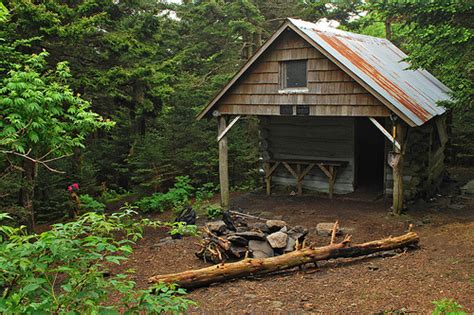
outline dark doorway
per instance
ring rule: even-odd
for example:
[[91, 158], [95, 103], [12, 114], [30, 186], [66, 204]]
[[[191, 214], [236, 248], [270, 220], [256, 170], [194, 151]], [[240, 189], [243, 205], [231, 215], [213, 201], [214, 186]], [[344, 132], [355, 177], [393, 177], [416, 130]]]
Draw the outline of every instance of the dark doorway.
[[[355, 181], [356, 189], [360, 191], [381, 191], [383, 190], [385, 150], [384, 151], [385, 140], [384, 136], [380, 130], [366, 117], [355, 118], [355, 158], [356, 174]], [[384, 126], [382, 119], [378, 121]]]

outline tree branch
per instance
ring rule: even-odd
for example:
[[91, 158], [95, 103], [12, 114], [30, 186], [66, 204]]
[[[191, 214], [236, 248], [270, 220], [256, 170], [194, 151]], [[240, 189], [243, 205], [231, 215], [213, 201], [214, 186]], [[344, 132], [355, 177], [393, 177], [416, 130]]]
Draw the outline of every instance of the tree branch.
[[[71, 156], [72, 154], [65, 155], [58, 157], [46, 160], [42, 160], [42, 158], [38, 159], [32, 158], [34, 157], [29, 156], [31, 149], [25, 154], [23, 154], [15, 151], [7, 150], [0, 150], [0, 153], [14, 155], [31, 161], [31, 162], [39, 164], [43, 166], [48, 170], [55, 173], [64, 174], [65, 172], [53, 168], [48, 165], [48, 163], [67, 157]], [[48, 156], [51, 151], [44, 156], [42, 157]]]

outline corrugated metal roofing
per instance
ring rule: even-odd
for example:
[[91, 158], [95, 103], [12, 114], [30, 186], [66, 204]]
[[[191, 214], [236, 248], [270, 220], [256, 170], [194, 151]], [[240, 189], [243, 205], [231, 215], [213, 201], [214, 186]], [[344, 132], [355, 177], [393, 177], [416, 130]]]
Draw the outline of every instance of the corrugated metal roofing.
[[414, 127], [422, 125], [433, 117], [444, 113], [445, 109], [437, 104], [437, 102], [451, 99], [449, 95], [450, 90], [428, 72], [424, 70], [410, 70], [407, 62], [403, 61], [407, 56], [388, 40], [364, 35], [356, 34], [332, 28], [325, 27], [312, 23], [296, 19], [289, 18], [239, 71], [234, 77], [201, 112], [196, 119], [201, 119], [216, 105], [219, 100], [238, 79], [281, 34], [289, 27], [302, 36], [329, 58], [340, 65], [343, 69], [357, 81], [365, 86], [377, 97], [409, 124]]
[[435, 103], [439, 101], [450, 100], [449, 89], [427, 71], [423, 70], [411, 70], [407, 69], [410, 65], [404, 60], [407, 56], [388, 40], [374, 37], [347, 32], [331, 28], [324, 28], [313, 23], [295, 19], [288, 19], [290, 23], [302, 32], [335, 59], [347, 68], [356, 76], [373, 89], [402, 113], [415, 125], [420, 126], [433, 117], [444, 113], [445, 109]]

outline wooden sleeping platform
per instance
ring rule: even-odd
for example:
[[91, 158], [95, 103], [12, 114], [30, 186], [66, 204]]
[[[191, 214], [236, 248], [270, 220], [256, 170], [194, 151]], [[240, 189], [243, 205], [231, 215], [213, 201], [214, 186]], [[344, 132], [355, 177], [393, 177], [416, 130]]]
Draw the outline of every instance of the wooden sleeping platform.
[[[349, 161], [321, 160], [270, 160], [265, 162], [264, 167], [265, 173], [266, 191], [267, 195], [271, 195], [271, 181], [272, 175], [279, 165], [283, 165], [296, 180], [297, 191], [297, 195], [302, 195], [302, 182], [305, 176], [316, 166], [327, 176], [329, 184], [328, 193], [330, 198], [333, 198], [334, 186], [338, 168], [346, 166]], [[293, 168], [294, 165], [296, 169]]]

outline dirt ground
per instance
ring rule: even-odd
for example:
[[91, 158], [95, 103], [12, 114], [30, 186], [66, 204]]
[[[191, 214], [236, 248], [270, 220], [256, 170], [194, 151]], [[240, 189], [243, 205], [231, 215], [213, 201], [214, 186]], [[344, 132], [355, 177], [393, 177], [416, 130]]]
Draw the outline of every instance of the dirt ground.
[[[393, 217], [389, 212], [389, 204], [379, 201], [364, 201], [351, 197], [338, 197], [332, 200], [323, 197], [307, 196], [300, 197], [280, 196], [267, 197], [256, 193], [238, 194], [233, 197], [233, 204], [251, 214], [281, 218], [291, 225], [304, 225], [309, 231], [309, 239], [313, 245], [326, 245], [330, 237], [317, 236], [315, 229], [317, 223], [339, 220], [341, 227], [351, 229], [354, 243], [367, 241], [404, 233], [409, 223], [413, 223], [420, 236], [420, 248], [393, 257], [383, 258], [379, 257], [337, 260], [319, 264], [319, 268], [309, 267], [303, 270], [295, 269], [280, 274], [236, 280], [190, 291], [188, 297], [199, 304], [189, 312], [204, 313], [265, 313], [269, 312], [318, 313], [384, 314], [431, 313], [434, 307], [431, 301], [446, 298], [452, 298], [465, 307], [468, 313], [474, 313], [474, 198], [460, 197], [456, 188], [474, 175], [474, 170], [454, 170], [452, 177], [458, 179], [458, 183], [445, 186], [443, 194], [428, 202], [422, 201], [410, 205], [407, 214]], [[189, 237], [179, 240], [163, 240], [167, 235], [165, 229], [145, 232], [145, 238], [137, 244], [135, 253], [116, 272], [131, 268], [137, 270], [134, 279], [140, 287], [147, 287], [146, 279], [151, 275], [171, 273], [208, 266], [193, 255], [196, 250], [195, 239]], [[206, 219], [200, 218], [200, 224], [204, 223]]]

